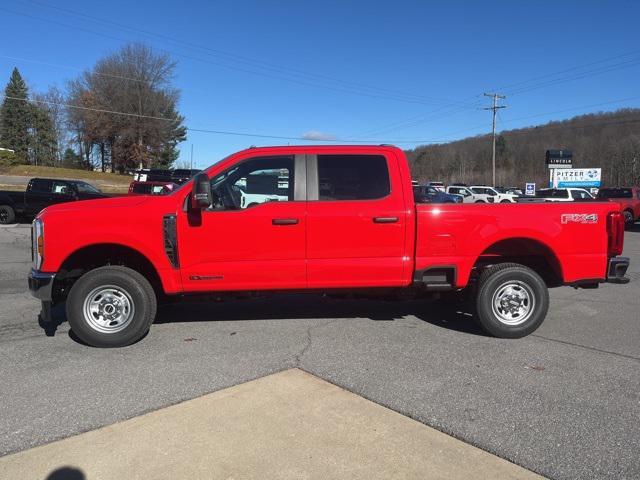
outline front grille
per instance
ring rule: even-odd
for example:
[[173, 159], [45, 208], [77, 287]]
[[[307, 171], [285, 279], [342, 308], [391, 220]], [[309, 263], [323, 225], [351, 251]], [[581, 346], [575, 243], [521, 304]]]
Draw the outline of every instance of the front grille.
[[177, 237], [177, 230], [176, 215], [165, 215], [163, 218], [163, 229], [164, 247], [167, 257], [174, 268], [178, 268], [179, 266], [178, 248]]

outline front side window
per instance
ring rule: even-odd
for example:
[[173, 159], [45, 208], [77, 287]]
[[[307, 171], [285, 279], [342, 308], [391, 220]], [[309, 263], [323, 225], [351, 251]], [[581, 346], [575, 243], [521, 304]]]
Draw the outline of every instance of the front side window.
[[379, 199], [389, 195], [391, 189], [388, 169], [385, 157], [380, 155], [318, 155], [319, 196], [319, 200], [324, 201], [367, 200]]
[[242, 162], [233, 166], [229, 169], [211, 179], [211, 185], [214, 201], [213, 210], [235, 210], [251, 208], [263, 203], [271, 202], [294, 201], [294, 156], [285, 157], [261, 157]]
[[62, 195], [69, 195], [71, 194], [71, 190], [69, 184], [66, 182], [54, 181], [53, 184], [52, 193]]

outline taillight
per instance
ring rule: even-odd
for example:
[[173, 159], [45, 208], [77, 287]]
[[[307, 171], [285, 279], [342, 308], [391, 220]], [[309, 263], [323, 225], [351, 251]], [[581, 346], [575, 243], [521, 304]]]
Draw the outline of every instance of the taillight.
[[624, 238], [624, 229], [625, 227], [623, 215], [619, 212], [610, 212], [607, 217], [608, 250], [608, 256], [611, 257], [621, 255], [623, 250]]

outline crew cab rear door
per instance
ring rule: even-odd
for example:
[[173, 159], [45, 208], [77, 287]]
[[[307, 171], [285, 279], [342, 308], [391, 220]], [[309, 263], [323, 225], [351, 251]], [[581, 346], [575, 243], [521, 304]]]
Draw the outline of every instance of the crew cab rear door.
[[24, 201], [25, 213], [30, 216], [33, 216], [52, 203], [52, 191], [53, 181], [49, 179], [41, 179], [36, 178], [31, 179], [25, 192]]
[[309, 155], [307, 163], [307, 273], [309, 288], [325, 288], [395, 286], [402, 284], [404, 264], [406, 260], [404, 251], [407, 216], [397, 158], [374, 151], [370, 154], [327, 154]]
[[[183, 289], [188, 292], [236, 290], [260, 290], [297, 289], [306, 287], [305, 247], [306, 212], [305, 191], [305, 155], [278, 156], [250, 157], [232, 164], [210, 179], [215, 199], [212, 208], [194, 214], [183, 212], [178, 217], [178, 247]], [[251, 203], [243, 201], [251, 197]]]

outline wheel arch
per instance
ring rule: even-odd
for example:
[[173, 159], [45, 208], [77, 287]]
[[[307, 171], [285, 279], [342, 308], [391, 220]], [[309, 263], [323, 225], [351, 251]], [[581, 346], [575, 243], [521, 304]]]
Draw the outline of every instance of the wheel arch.
[[515, 263], [527, 266], [540, 275], [549, 287], [555, 287], [563, 284], [563, 270], [562, 265], [555, 253], [547, 244], [537, 239], [526, 237], [515, 237], [498, 240], [491, 244], [477, 257], [473, 267], [475, 271], [480, 271], [488, 266], [500, 263]]
[[113, 265], [128, 267], [144, 276], [151, 284], [157, 296], [164, 294], [164, 290], [161, 278], [157, 270], [149, 258], [138, 250], [129, 246], [117, 243], [100, 243], [81, 247], [68, 255], [62, 263], [55, 278], [53, 290], [55, 302], [65, 298], [73, 283], [85, 273], [99, 267]]

